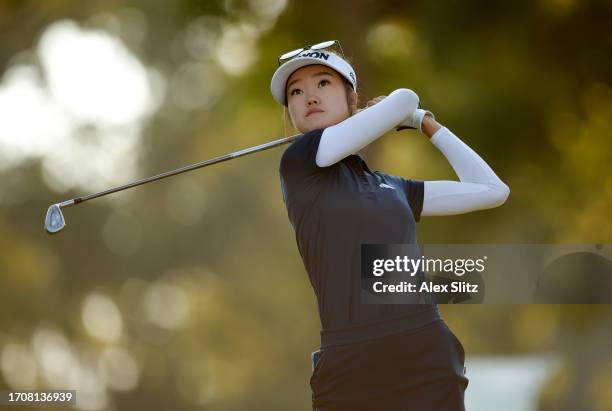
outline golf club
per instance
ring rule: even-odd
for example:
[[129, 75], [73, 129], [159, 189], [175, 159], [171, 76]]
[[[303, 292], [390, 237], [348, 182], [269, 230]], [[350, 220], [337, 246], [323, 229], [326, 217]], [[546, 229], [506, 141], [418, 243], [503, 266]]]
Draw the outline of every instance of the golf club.
[[285, 144], [289, 143], [296, 139], [301, 134], [297, 134], [245, 149], [193, 164], [157, 175], [90, 195], [76, 198], [51, 205], [47, 211], [44, 228], [50, 234], [55, 234], [61, 231], [66, 225], [64, 217], [62, 213], [62, 208], [79, 204], [89, 200], [134, 187], [189, 171], [225, 161]]

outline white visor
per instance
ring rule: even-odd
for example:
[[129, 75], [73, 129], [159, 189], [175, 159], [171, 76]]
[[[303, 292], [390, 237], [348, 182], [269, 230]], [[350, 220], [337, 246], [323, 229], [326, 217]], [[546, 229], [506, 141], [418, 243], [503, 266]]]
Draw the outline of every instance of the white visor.
[[271, 81], [271, 91], [274, 99], [282, 105], [286, 105], [285, 94], [286, 82], [293, 72], [300, 68], [308, 65], [319, 64], [327, 66], [335, 70], [347, 80], [355, 91], [357, 87], [356, 77], [353, 69], [349, 63], [334, 53], [323, 50], [304, 50], [295, 57], [281, 65], [274, 74]]

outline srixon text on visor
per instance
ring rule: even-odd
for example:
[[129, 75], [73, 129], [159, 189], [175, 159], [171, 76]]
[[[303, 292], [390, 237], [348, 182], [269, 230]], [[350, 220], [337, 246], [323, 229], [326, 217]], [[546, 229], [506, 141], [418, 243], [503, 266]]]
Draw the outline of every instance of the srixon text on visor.
[[305, 52], [301, 53], [296, 57], [310, 57], [328, 60], [330, 55], [322, 52], [316, 51], [311, 51], [309, 52]]

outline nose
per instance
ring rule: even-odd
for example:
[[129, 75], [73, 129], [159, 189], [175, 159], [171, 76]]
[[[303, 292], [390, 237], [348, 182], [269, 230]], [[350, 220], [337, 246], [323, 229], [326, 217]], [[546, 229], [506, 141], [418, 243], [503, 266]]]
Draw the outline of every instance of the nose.
[[309, 107], [314, 104], [319, 104], [319, 100], [318, 97], [314, 96], [311, 95], [308, 99], [308, 105]]

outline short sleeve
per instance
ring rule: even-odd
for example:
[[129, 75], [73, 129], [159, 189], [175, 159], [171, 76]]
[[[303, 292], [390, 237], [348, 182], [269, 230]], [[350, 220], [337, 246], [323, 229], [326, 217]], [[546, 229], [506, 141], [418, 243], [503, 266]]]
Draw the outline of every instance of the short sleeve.
[[416, 222], [419, 222], [421, 214], [423, 208], [424, 192], [424, 181], [407, 179], [402, 179], [405, 194], [412, 211], [414, 217]]
[[282, 156], [279, 169], [285, 202], [288, 196], [291, 197], [295, 194], [309, 191], [316, 182], [316, 177], [323, 169], [316, 164], [316, 157], [320, 141], [324, 128], [310, 131], [297, 138], [285, 151]]

